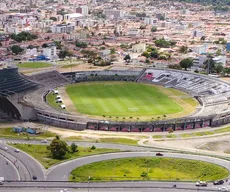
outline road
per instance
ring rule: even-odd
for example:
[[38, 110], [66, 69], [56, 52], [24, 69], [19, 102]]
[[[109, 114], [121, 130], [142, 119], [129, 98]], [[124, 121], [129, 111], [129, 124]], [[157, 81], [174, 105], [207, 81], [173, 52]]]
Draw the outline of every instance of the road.
[[[21, 151], [18, 153], [15, 152], [13, 147], [5, 145], [6, 144], [1, 144], [0, 154], [1, 154], [8, 158], [8, 159], [11, 163], [15, 165], [18, 171], [20, 180], [25, 181], [32, 180], [32, 176], [35, 175], [37, 176], [37, 180], [42, 181], [44, 181], [45, 180], [44, 169], [40, 163], [33, 158], [27, 154]], [[5, 148], [3, 147], [7, 147], [9, 149], [6, 151], [1, 149]], [[9, 179], [12, 180], [14, 179]]]
[[220, 186], [214, 186], [213, 184], [209, 183], [207, 187], [196, 187], [194, 183], [183, 183], [177, 182], [177, 188], [172, 188], [173, 182], [162, 182], [140, 181], [135, 181], [133, 182], [117, 182], [95, 183], [84, 183], [62, 182], [32, 182], [28, 183], [20, 182], [6, 183], [1, 187], [0, 188], [0, 192], [3, 188], [6, 190], [10, 188], [10, 190], [14, 189], [25, 191], [24, 189], [30, 189], [30, 191], [39, 191], [39, 188], [44, 188], [41, 190], [47, 189], [44, 191], [53, 191], [61, 189], [67, 188], [71, 191], [96, 191], [100, 192], [103, 191], [108, 192], [113, 191], [117, 192], [118, 191], [135, 191], [139, 192], [148, 191], [196, 191], [217, 191]]
[[[172, 189], [158, 188], [148, 188], [144, 189], [134, 188], [120, 188], [116, 189], [110, 188], [96, 188], [98, 189], [92, 188], [88, 188], [90, 189], [69, 189], [69, 191], [67, 192], [193, 192], [198, 190], [196, 189]], [[32, 189], [24, 188], [20, 189], [16, 188], [9, 188], [11, 189], [5, 188], [0, 188], [0, 192], [44, 192], [44, 189]], [[45, 192], [60, 192], [62, 189], [62, 192], [64, 188], [60, 188], [58, 189], [45, 189]], [[217, 191], [217, 190], [199, 189], [200, 192], [206, 192]]]
[[[163, 149], [159, 149], [153, 148], [143, 147], [128, 145], [118, 144], [106, 143], [102, 143], [84, 142], [78, 141], [78, 142], [73, 141], [73, 142], [67, 142], [67, 143], [69, 146], [74, 142], [75, 144], [79, 146], [86, 147], [92, 147], [93, 145], [97, 147], [98, 148], [102, 148], [117, 149], [127, 151], [147, 151], [145, 150], [157, 151], [161, 150], [162, 151], [166, 151]], [[0, 143], [7, 143], [12, 144], [16, 143], [23, 144], [33, 144], [46, 145], [50, 144], [49, 140], [48, 143], [41, 143], [41, 141], [37, 140], [30, 140], [8, 139], [0, 139]]]
[[[119, 158], [123, 158], [142, 157], [155, 157], [157, 153], [153, 152], [121, 152], [123, 153], [104, 154], [85, 157], [80, 158], [66, 162], [63, 163], [56, 166], [51, 167], [48, 171], [47, 180], [50, 181], [68, 181], [68, 178], [72, 170], [76, 168], [90, 163], [107, 160]], [[230, 162], [225, 160], [206, 156], [200, 156], [187, 154], [169, 153], [164, 153], [163, 157], [178, 158], [187, 159], [198, 160], [213, 163], [222, 166], [226, 168], [230, 171]]]
[[0, 177], [4, 177], [5, 180], [19, 180], [19, 174], [16, 167], [10, 162], [12, 161], [10, 161], [4, 156], [0, 154]]

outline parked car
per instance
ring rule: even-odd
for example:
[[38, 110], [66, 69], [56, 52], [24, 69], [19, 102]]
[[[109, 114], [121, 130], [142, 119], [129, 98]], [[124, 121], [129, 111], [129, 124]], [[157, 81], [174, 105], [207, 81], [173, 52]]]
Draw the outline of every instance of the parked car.
[[226, 192], [230, 191], [230, 188], [228, 187], [222, 187], [218, 188], [218, 191], [221, 191]]
[[156, 156], [163, 156], [163, 154], [161, 153], [156, 153]]
[[213, 184], [216, 185], [220, 185], [224, 183], [224, 180], [216, 180], [218, 181], [214, 181]]
[[14, 152], [19, 153], [20, 151], [18, 149], [14, 149]]
[[199, 187], [199, 186], [203, 186], [201, 187], [206, 186], [208, 185], [207, 182], [203, 181], [197, 181], [195, 185]]
[[41, 143], [48, 143], [48, 141], [46, 140], [41, 140]]

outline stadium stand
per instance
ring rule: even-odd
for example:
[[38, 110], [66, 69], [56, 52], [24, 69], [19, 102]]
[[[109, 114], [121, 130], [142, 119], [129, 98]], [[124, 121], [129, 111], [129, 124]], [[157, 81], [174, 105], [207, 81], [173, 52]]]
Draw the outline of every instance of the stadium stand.
[[36, 88], [38, 85], [26, 79], [18, 73], [18, 69], [16, 68], [5, 68], [1, 70], [0, 71], [0, 94], [1, 96], [5, 96], [12, 95], [18, 93], [25, 92], [32, 89]]

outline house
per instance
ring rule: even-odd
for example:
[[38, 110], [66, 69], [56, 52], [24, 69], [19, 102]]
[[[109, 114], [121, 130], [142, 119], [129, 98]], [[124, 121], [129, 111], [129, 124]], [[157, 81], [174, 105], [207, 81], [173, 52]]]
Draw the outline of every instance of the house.
[[136, 53], [141, 53], [145, 51], [146, 51], [146, 44], [142, 43], [138, 44], [132, 46], [132, 51]]

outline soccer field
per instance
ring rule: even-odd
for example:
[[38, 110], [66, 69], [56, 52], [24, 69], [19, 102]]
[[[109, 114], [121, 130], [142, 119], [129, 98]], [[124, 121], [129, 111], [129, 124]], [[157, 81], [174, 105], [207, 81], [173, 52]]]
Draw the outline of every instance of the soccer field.
[[179, 116], [187, 115], [193, 111], [196, 105], [196, 101], [183, 92], [171, 89], [167, 89], [163, 87], [159, 86], [135, 83], [131, 82], [92, 82], [88, 83], [83, 83], [71, 85], [67, 86], [66, 91], [76, 108], [78, 112], [94, 116], [105, 116], [111, 118], [115, 118], [126, 117], [130, 119], [134, 117], [141, 117], [150, 118], [156, 117], [165, 118], [169, 115], [179, 114]]

